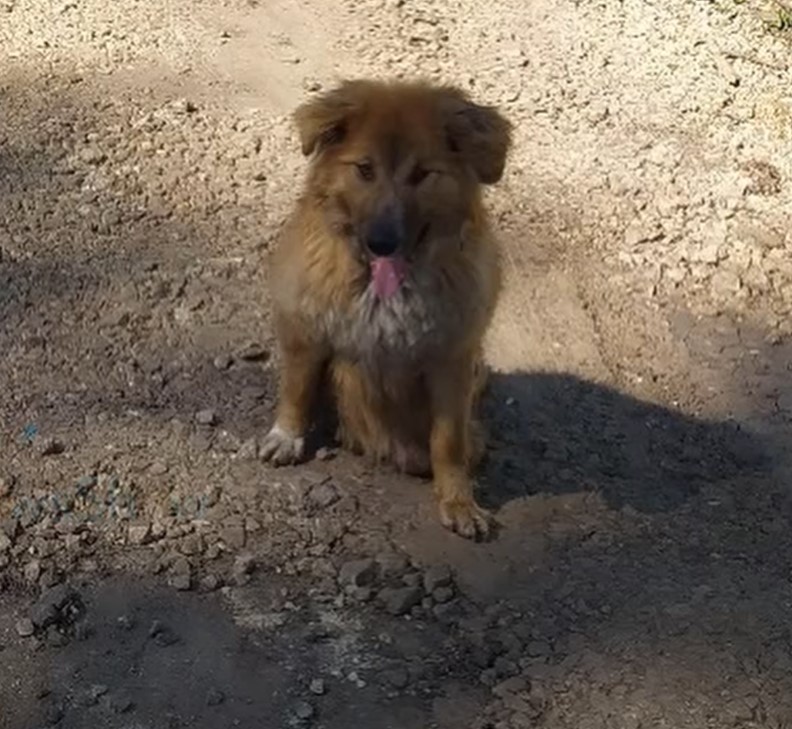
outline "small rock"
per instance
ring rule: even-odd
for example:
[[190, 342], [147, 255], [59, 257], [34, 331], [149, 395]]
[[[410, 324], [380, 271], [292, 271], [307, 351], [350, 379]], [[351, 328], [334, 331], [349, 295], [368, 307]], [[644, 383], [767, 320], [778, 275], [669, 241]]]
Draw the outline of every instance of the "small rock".
[[391, 553], [384, 553], [377, 556], [376, 560], [379, 566], [382, 577], [386, 580], [401, 580], [404, 575], [409, 568], [409, 562], [406, 556], [395, 552]]
[[4, 498], [10, 496], [13, 490], [15, 483], [14, 477], [8, 476], [0, 476], [0, 498]]
[[39, 443], [38, 450], [42, 457], [46, 457], [60, 454], [64, 452], [65, 448], [62, 442], [54, 438], [46, 438]]
[[202, 592], [214, 592], [221, 586], [222, 582], [218, 576], [213, 574], [207, 574], [200, 581], [199, 587]]
[[530, 681], [524, 677], [520, 676], [514, 676], [503, 681], [493, 686], [492, 690], [493, 694], [502, 699], [512, 695], [519, 694], [530, 690]]
[[269, 351], [261, 345], [257, 343], [249, 343], [237, 353], [240, 359], [248, 361], [261, 361], [269, 358]]
[[385, 682], [394, 689], [401, 690], [405, 689], [409, 684], [410, 679], [408, 670], [403, 667], [398, 667], [385, 671], [382, 675]]
[[200, 555], [204, 550], [205, 546], [203, 537], [199, 534], [194, 533], [186, 536], [181, 542], [179, 547], [181, 552], [186, 555]]
[[257, 460], [259, 452], [258, 443], [257, 439], [254, 436], [242, 442], [237, 451], [237, 457], [242, 460]]
[[103, 163], [107, 158], [105, 154], [98, 148], [94, 146], [88, 146], [79, 151], [79, 157], [84, 163], [92, 165], [98, 165]]
[[324, 482], [315, 485], [311, 488], [308, 494], [308, 500], [311, 505], [319, 509], [325, 509], [337, 502], [340, 498], [337, 487], [331, 482]]
[[64, 716], [64, 710], [60, 703], [51, 700], [46, 707], [44, 713], [44, 720], [48, 726], [54, 726], [60, 723]]
[[171, 103], [171, 108], [174, 113], [181, 115], [193, 113], [197, 111], [197, 106], [189, 100], [185, 98], [181, 98]]
[[191, 566], [187, 559], [183, 557], [178, 557], [174, 562], [171, 568], [171, 572], [169, 580], [169, 584], [177, 590], [182, 591], [187, 591], [191, 589], [192, 583]]
[[423, 578], [423, 583], [425, 591], [430, 594], [439, 588], [449, 587], [452, 583], [453, 577], [450, 568], [446, 566], [434, 566], [426, 571]]
[[6, 552], [11, 548], [13, 544], [11, 539], [6, 535], [4, 531], [0, 530], [0, 554], [4, 554]]
[[547, 656], [551, 654], [551, 647], [547, 642], [538, 640], [533, 640], [528, 642], [525, 651], [528, 656], [534, 658]]
[[78, 479], [76, 484], [78, 493], [80, 495], [85, 495], [96, 485], [97, 481], [96, 476], [90, 474], [82, 476]]
[[227, 354], [217, 355], [213, 361], [213, 364], [216, 369], [222, 371], [229, 369], [233, 363], [233, 358]]
[[233, 567], [233, 574], [237, 576], [250, 574], [255, 570], [256, 562], [252, 554], [248, 553], [244, 553], [236, 557]]
[[420, 586], [409, 586], [401, 588], [384, 588], [378, 595], [379, 600], [390, 614], [397, 616], [404, 615], [421, 602], [423, 595], [423, 591]]
[[312, 705], [306, 701], [298, 701], [294, 707], [294, 716], [301, 721], [307, 721], [314, 717], [315, 711]]
[[309, 688], [311, 693], [315, 695], [320, 696], [324, 695], [327, 691], [325, 681], [320, 678], [311, 680]]
[[498, 678], [505, 678], [513, 676], [519, 673], [520, 670], [518, 665], [504, 656], [500, 656], [496, 659], [493, 667], [497, 674]]
[[326, 447], [320, 447], [316, 452], [316, 456], [317, 460], [322, 461], [330, 461], [336, 457], [337, 453], [334, 449]]
[[39, 629], [45, 629], [54, 624], [63, 625], [71, 625], [84, 611], [84, 607], [78, 593], [67, 585], [59, 585], [46, 591], [31, 609], [30, 618], [35, 626]]
[[221, 530], [220, 537], [227, 547], [234, 549], [240, 549], [245, 546], [246, 538], [245, 527], [241, 524], [237, 525], [236, 524], [227, 526]]
[[132, 524], [128, 527], [128, 538], [130, 543], [137, 546], [142, 546], [151, 541], [152, 535], [150, 522], [142, 522], [144, 523]]
[[450, 587], [439, 587], [432, 592], [432, 596], [435, 602], [442, 605], [449, 602], [453, 599], [454, 595], [454, 590]]
[[17, 632], [20, 637], [28, 637], [32, 636], [35, 632], [35, 628], [34, 624], [30, 618], [23, 618], [17, 621], [15, 628]]
[[25, 564], [24, 573], [25, 579], [30, 583], [37, 583], [40, 577], [42, 570], [40, 560], [33, 560], [26, 565]]
[[109, 697], [108, 706], [113, 712], [119, 714], [129, 713], [134, 707], [134, 703], [131, 698], [125, 692], [120, 692]]
[[197, 412], [195, 418], [197, 423], [201, 425], [209, 426], [213, 426], [217, 423], [217, 419], [216, 414], [213, 409], [204, 409]]
[[373, 593], [372, 588], [368, 586], [360, 587], [349, 585], [345, 589], [345, 593], [349, 595], [353, 599], [359, 602], [367, 602], [371, 600]]
[[47, 630], [46, 639], [48, 645], [57, 648], [64, 647], [68, 642], [67, 638], [59, 631], [55, 625], [51, 625]]
[[176, 644], [180, 642], [180, 638], [174, 632], [170, 627], [158, 620], [154, 620], [149, 630], [149, 637], [153, 639], [155, 643], [161, 647], [168, 647]]
[[162, 461], [154, 461], [149, 468], [149, 473], [156, 476], [161, 476], [167, 474], [169, 470], [168, 464]]
[[375, 581], [377, 574], [377, 564], [373, 559], [352, 560], [342, 565], [339, 574], [339, 583], [344, 586], [349, 585], [357, 587], [364, 587], [370, 585]]
[[85, 693], [83, 701], [84, 705], [89, 706], [94, 706], [98, 703], [100, 698], [104, 696], [108, 693], [108, 686], [101, 684], [94, 684]]
[[220, 690], [215, 688], [211, 688], [208, 692], [206, 698], [206, 702], [207, 706], [217, 706], [225, 702], [225, 693]]
[[118, 617], [116, 622], [119, 628], [124, 631], [128, 632], [134, 629], [135, 625], [134, 618], [127, 615], [123, 615]]

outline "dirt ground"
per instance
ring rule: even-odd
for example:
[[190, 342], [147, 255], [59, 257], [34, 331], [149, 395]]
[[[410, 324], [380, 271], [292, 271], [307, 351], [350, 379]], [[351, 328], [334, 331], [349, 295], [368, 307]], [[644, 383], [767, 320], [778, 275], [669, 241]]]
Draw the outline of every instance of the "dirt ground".
[[[0, 645], [0, 728], [7, 729], [343, 728], [390, 729], [697, 729], [792, 728], [792, 470], [787, 450], [792, 420], [792, 108], [789, 16], [779, 2], [483, 0], [202, 0], [0, 0]], [[342, 77], [407, 74], [459, 83], [483, 102], [499, 104], [515, 125], [516, 143], [504, 181], [489, 193], [508, 263], [507, 287], [487, 348], [495, 374], [484, 408], [492, 438], [478, 486], [502, 525], [491, 543], [468, 543], [439, 528], [427, 483], [374, 469], [324, 443], [310, 464], [276, 471], [256, 459], [257, 440], [271, 421], [276, 357], [267, 315], [266, 256], [305, 169], [288, 116], [298, 102]]]

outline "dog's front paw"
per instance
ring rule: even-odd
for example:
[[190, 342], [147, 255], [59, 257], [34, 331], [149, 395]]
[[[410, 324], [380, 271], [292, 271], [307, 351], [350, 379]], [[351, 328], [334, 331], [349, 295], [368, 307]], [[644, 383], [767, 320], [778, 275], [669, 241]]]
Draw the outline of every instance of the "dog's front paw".
[[276, 466], [289, 465], [299, 463], [304, 458], [305, 440], [303, 436], [294, 435], [288, 432], [276, 423], [265, 437], [260, 447], [259, 454], [262, 460], [267, 461]]
[[447, 528], [468, 539], [485, 538], [489, 536], [493, 522], [493, 518], [491, 514], [477, 505], [473, 499], [449, 499], [440, 502], [439, 507], [441, 523]]

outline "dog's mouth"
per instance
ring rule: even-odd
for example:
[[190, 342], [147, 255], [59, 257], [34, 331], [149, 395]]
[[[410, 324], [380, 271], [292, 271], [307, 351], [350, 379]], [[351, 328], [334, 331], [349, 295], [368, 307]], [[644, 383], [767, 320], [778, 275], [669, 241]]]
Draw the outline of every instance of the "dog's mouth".
[[390, 256], [382, 256], [372, 257], [369, 262], [372, 288], [376, 297], [383, 300], [391, 298], [399, 291], [407, 274], [408, 266], [404, 257], [398, 253]]

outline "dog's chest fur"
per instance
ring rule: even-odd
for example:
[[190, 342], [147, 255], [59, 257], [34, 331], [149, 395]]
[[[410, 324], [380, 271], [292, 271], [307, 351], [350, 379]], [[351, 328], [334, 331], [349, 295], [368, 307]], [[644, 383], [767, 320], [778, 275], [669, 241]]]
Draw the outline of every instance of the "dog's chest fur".
[[405, 283], [400, 291], [388, 299], [379, 299], [369, 286], [344, 309], [328, 309], [320, 314], [320, 325], [331, 346], [338, 354], [374, 365], [406, 363], [431, 357], [433, 351], [441, 352], [449, 347], [460, 330], [460, 318], [453, 305], [435, 281], [413, 279]]

